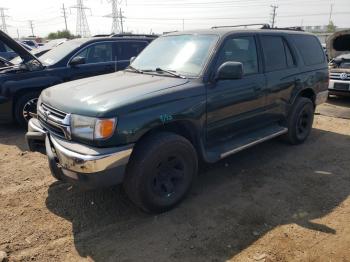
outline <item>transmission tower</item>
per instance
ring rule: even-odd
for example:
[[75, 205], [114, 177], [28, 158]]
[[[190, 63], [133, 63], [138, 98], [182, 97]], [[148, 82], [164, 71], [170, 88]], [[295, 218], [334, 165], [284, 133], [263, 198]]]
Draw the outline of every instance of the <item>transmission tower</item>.
[[90, 36], [90, 32], [86, 16], [85, 11], [87, 9], [91, 10], [83, 5], [83, 0], [77, 0], [77, 5], [72, 7], [72, 8], [77, 9], [77, 19], [76, 34], [81, 36], [82, 37], [88, 37]]
[[121, 19], [118, 7], [119, 4], [119, 7], [122, 3], [122, 0], [108, 0], [112, 5], [112, 14], [107, 15], [104, 17], [108, 17], [112, 18], [112, 33], [115, 34], [120, 32], [121, 30]]
[[272, 10], [271, 17], [271, 27], [273, 28], [275, 27], [277, 12], [276, 14], [276, 9], [279, 7], [276, 5], [271, 5]]
[[6, 18], [7, 17], [9, 16], [5, 15], [5, 10], [8, 10], [5, 8], [1, 7], [0, 10], [0, 15], [2, 24], [1, 26], [1, 30], [5, 32], [6, 33], [8, 33], [7, 29]]

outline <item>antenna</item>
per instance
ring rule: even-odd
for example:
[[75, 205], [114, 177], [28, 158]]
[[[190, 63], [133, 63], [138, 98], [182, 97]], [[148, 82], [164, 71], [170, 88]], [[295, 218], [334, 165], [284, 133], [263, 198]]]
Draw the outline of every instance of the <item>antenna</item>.
[[83, 1], [84, 0], [77, 0], [77, 5], [70, 8], [72, 8], [77, 9], [77, 19], [76, 34], [81, 36], [82, 37], [90, 37], [90, 31], [87, 20], [85, 12], [86, 8], [90, 10], [90, 8], [84, 6]]

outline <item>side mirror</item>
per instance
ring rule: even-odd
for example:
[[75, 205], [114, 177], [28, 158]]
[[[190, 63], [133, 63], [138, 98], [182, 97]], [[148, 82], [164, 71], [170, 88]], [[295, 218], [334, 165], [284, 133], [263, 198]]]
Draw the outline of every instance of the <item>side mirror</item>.
[[133, 61], [137, 58], [134, 56], [130, 58], [130, 64], [134, 62]]
[[86, 63], [86, 59], [83, 57], [78, 56], [76, 57], [75, 57], [71, 60], [69, 64], [72, 66], [74, 66], [84, 64]]
[[243, 64], [239, 62], [225, 62], [218, 68], [216, 73], [215, 76], [215, 80], [222, 80], [237, 79], [241, 79], [243, 76]]

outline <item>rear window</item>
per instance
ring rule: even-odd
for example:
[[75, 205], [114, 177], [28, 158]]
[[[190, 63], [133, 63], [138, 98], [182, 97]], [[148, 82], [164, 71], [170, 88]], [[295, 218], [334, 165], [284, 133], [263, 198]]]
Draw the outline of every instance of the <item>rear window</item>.
[[315, 36], [307, 35], [293, 35], [292, 37], [295, 44], [301, 55], [305, 65], [310, 66], [324, 63], [325, 59], [325, 56], [323, 50], [319, 41]]

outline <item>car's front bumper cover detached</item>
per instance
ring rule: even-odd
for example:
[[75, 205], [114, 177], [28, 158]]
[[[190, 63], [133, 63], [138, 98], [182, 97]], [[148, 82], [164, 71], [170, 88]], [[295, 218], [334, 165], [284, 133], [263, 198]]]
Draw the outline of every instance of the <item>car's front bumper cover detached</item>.
[[103, 186], [107, 186], [122, 183], [126, 167], [133, 149], [133, 145], [123, 146], [125, 147], [103, 148], [93, 147], [66, 140], [53, 136], [46, 132], [37, 119], [30, 119], [28, 126], [28, 132], [26, 138], [29, 148], [34, 151], [35, 147], [38, 143], [45, 143], [46, 153], [48, 157], [49, 165], [52, 175], [59, 180], [64, 180], [72, 183], [76, 183], [83, 187], [92, 188]]

